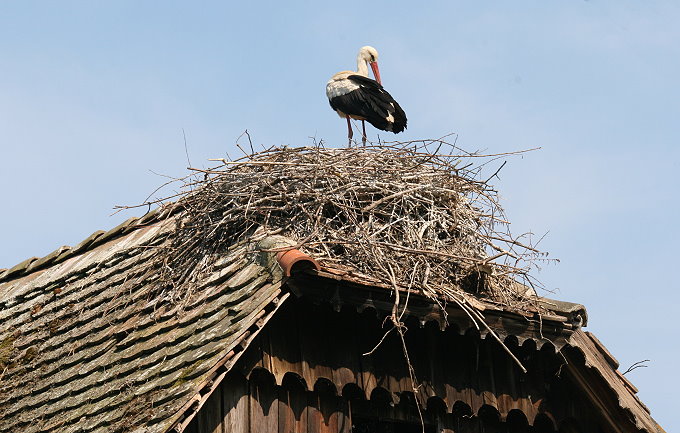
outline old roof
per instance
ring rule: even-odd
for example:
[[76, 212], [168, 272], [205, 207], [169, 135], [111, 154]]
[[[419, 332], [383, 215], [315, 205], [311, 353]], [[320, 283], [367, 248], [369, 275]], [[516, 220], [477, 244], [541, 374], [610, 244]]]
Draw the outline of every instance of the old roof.
[[[304, 281], [326, 282], [314, 285], [329, 302], [370, 303], [377, 308], [382, 301], [379, 292], [390, 294], [378, 281], [330, 265], [318, 271], [308, 271], [287, 282], [272, 253], [259, 253], [263, 248], [253, 242], [236, 244], [215, 262], [210, 273], [202, 276], [195, 293], [183, 305], [166, 304], [150, 294], [156, 287], [158, 273], [148, 265], [155, 248], [165, 245], [176, 221], [166, 214], [154, 213], [140, 219], [133, 218], [108, 232], [97, 232], [74, 248], [63, 247], [43, 258], [32, 258], [0, 274], [0, 432], [20, 431], [99, 432], [164, 432], [175, 426], [184, 427], [249, 344], [289, 294], [284, 283], [294, 290], [311, 286]], [[639, 429], [651, 432], [661, 431], [635, 394], [636, 390], [616, 369], [618, 365], [598, 341], [580, 329], [587, 319], [583, 305], [541, 299], [548, 312], [539, 326], [514, 328], [507, 323], [531, 322], [530, 317], [486, 301], [469, 299], [484, 314], [490, 329], [503, 338], [508, 334], [543, 342], [547, 339], [558, 348], [566, 344], [581, 351], [585, 359], [585, 366], [597, 374], [608, 386], [622, 408], [628, 410]], [[426, 300], [412, 301], [413, 314], [435, 320], [436, 309]], [[447, 308], [452, 319], [456, 313], [456, 305]], [[337, 291], [338, 284], [355, 290]], [[460, 320], [468, 320], [458, 310]], [[550, 325], [555, 333], [547, 333]]]
[[[619, 363], [596, 337], [591, 333], [580, 330], [571, 336], [569, 342], [570, 346], [578, 349], [583, 356], [585, 368], [598, 376], [602, 381], [608, 385], [620, 407], [629, 413], [638, 429], [649, 432], [655, 432], [663, 433], [664, 431], [651, 416], [649, 410], [636, 395], [638, 390], [618, 369]], [[572, 369], [581, 385], [585, 390], [593, 395], [597, 395], [597, 391], [592, 382], [586, 379], [578, 369]]]
[[281, 273], [275, 262], [259, 261], [257, 254], [249, 254], [249, 244], [236, 245], [216, 263], [213, 272], [201, 281], [200, 292], [182, 307], [182, 314], [148, 296], [157, 275], [146, 265], [154, 248], [162, 244], [172, 226], [172, 221], [144, 225], [123, 225], [114, 232], [97, 236], [97, 245], [90, 248], [73, 248], [69, 257], [63, 258], [64, 251], [9, 270], [0, 283], [0, 432], [58, 431], [63, 432], [159, 432], [166, 431], [182, 414], [182, 410], [208, 382], [223, 373], [238, 356], [240, 349], [274, 311], [282, 298]]

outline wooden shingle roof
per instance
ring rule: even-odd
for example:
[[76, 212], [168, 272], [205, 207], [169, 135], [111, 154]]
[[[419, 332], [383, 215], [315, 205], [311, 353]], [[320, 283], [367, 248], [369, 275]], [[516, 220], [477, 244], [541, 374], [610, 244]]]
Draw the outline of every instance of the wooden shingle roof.
[[281, 298], [281, 272], [274, 260], [272, 267], [248, 252], [251, 245], [235, 245], [200, 282], [200, 293], [182, 307], [183, 313], [178, 315], [178, 307], [158, 302], [158, 297], [149, 297], [158, 274], [147, 265], [155, 247], [163, 244], [174, 222], [169, 220], [149, 226], [117, 230], [119, 235], [70, 257], [33, 272], [17, 268], [13, 272], [20, 277], [0, 279], [0, 432], [28, 432], [49, 431], [72, 432], [162, 432], [178, 422], [184, 409], [196, 401], [196, 393], [225, 371], [267, 318], [272, 314]]

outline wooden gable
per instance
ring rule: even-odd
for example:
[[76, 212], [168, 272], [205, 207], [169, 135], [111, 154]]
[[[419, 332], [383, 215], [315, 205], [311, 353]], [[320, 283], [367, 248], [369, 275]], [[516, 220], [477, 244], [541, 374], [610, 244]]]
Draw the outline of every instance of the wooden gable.
[[[585, 389], [583, 379], [596, 386], [607, 386], [585, 367], [584, 357], [577, 348], [566, 346], [560, 352], [549, 342], [526, 338], [521, 345], [517, 337], [510, 335], [503, 341], [528, 370], [525, 374], [498, 342], [487, 334], [485, 339], [477, 329], [453, 322], [442, 330], [437, 320], [422, 323], [416, 315], [409, 317], [404, 341], [384, 323], [384, 311], [366, 307], [359, 313], [355, 305], [344, 305], [337, 311], [330, 302], [314, 303], [313, 297], [290, 298], [250, 345], [238, 363], [184, 431], [192, 433], [249, 432], [330, 432], [339, 433], [402, 432], [500, 432], [639, 432], [631, 414], [618, 405], [612, 391]], [[416, 381], [411, 380], [404, 352], [405, 344]], [[581, 330], [572, 333], [588, 338]], [[594, 402], [593, 395], [602, 401]]]

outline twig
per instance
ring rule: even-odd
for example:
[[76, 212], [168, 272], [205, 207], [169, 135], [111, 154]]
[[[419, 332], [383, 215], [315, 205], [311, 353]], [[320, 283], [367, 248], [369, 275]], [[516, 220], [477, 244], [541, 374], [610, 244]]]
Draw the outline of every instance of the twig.
[[649, 358], [644, 360], [635, 362], [624, 372], [622, 374], [624, 375], [638, 368], [645, 368], [649, 367], [643, 363], [650, 362]]
[[388, 196], [382, 198], [361, 209], [361, 212], [366, 213], [372, 210], [381, 204], [385, 202], [419, 190], [426, 188], [429, 185], [420, 185], [415, 187], [397, 192]]
[[182, 130], [184, 144], [185, 152], [187, 160], [188, 165], [191, 166], [192, 166], [189, 155], [188, 150], [187, 141], [185, 131], [183, 127]]
[[498, 174], [506, 164], [507, 162], [508, 161], [504, 161], [502, 165], [498, 168], [494, 174], [487, 179], [484, 183], [488, 183], [493, 177], [497, 177], [498, 179]]

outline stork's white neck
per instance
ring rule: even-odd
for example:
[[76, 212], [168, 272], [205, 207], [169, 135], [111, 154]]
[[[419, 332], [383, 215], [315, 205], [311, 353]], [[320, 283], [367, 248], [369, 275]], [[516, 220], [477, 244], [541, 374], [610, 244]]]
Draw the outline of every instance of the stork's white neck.
[[362, 57], [360, 52], [357, 58], [357, 72], [358, 74], [363, 76], [368, 77], [368, 66], [366, 61]]

